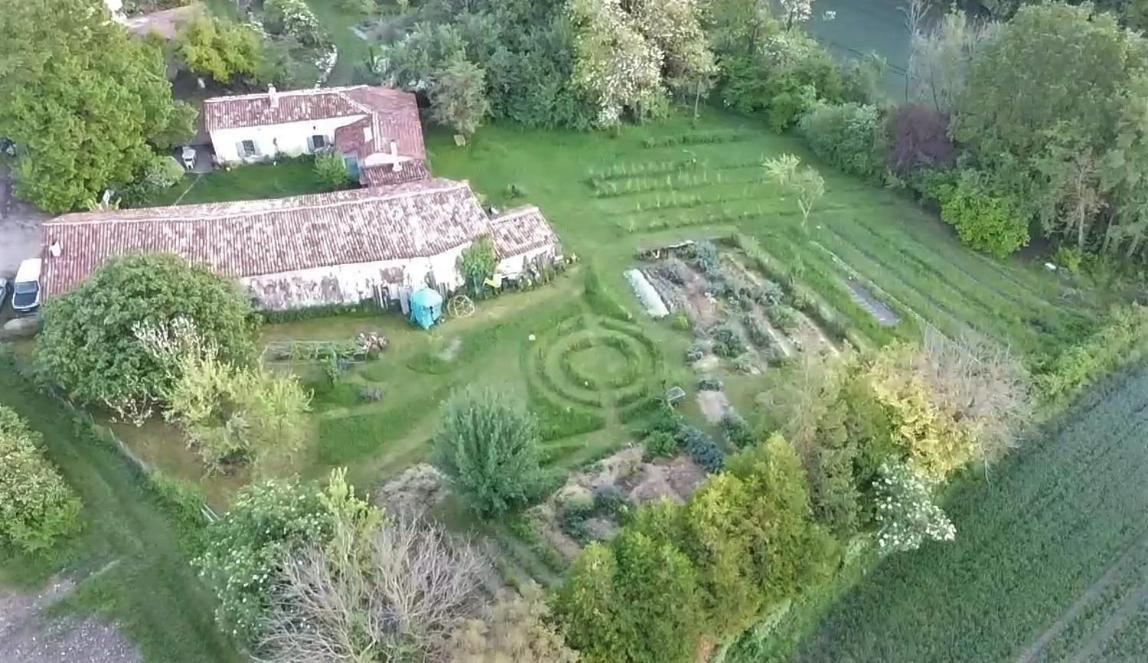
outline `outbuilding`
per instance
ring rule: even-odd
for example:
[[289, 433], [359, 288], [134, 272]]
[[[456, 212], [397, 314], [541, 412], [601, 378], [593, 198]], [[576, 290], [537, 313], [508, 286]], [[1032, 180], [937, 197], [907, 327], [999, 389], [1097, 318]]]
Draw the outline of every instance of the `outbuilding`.
[[461, 252], [481, 237], [490, 236], [496, 249], [499, 273], [512, 277], [530, 268], [531, 263], [558, 255], [558, 238], [537, 207], [526, 207], [489, 217], [466, 181], [431, 179], [398, 185], [266, 200], [69, 214], [43, 223], [45, 250], [43, 284], [46, 299], [66, 294], [108, 258], [134, 253], [171, 252], [243, 283], [259, 308], [278, 310], [358, 303], [368, 300], [396, 301], [401, 293], [427, 286], [446, 293], [463, 285], [457, 262]]

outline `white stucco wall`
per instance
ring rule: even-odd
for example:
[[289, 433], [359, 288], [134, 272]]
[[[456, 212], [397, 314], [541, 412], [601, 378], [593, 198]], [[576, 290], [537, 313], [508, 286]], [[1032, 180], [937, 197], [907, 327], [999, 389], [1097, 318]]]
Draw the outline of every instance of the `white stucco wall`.
[[328, 305], [353, 304], [374, 298], [376, 288], [390, 286], [392, 298], [401, 286], [418, 287], [424, 284], [427, 273], [432, 272], [437, 283], [452, 291], [463, 284], [456, 265], [459, 255], [467, 244], [433, 257], [396, 261], [386, 261], [341, 265], [242, 278], [241, 282], [249, 289], [261, 308], [272, 310], [286, 310]]
[[[296, 156], [310, 152], [308, 145], [308, 138], [313, 135], [320, 134], [326, 137], [328, 146], [334, 144], [334, 133], [337, 128], [357, 121], [366, 115], [358, 115], [330, 119], [289, 123], [254, 127], [216, 130], [211, 132], [211, 138], [217, 162], [231, 164], [258, 162], [277, 155]], [[240, 157], [239, 143], [245, 140], [251, 140], [255, 143], [258, 154], [249, 158]]]
[[555, 254], [555, 246], [545, 246], [516, 255], [504, 258], [496, 265], [496, 274], [500, 275], [505, 278], [515, 278], [525, 271], [526, 266], [530, 261], [534, 260], [539, 256], [546, 256], [552, 258]]

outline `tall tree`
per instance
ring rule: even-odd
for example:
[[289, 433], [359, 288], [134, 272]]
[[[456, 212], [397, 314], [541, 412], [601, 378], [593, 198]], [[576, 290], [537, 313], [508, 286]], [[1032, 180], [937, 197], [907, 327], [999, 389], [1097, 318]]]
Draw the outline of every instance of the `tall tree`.
[[0, 13], [0, 130], [18, 146], [16, 166], [17, 194], [49, 211], [63, 212], [92, 203], [108, 185], [133, 181], [153, 158], [153, 148], [166, 148], [191, 136], [194, 110], [173, 100], [160, 48], [134, 38], [109, 15], [102, 0], [29, 0], [7, 4]]
[[432, 116], [436, 122], [452, 129], [465, 140], [471, 137], [491, 110], [486, 95], [485, 69], [462, 58], [455, 58], [438, 73], [435, 83], [431, 90]]
[[1094, 13], [1090, 8], [1051, 4], [1023, 7], [1009, 23], [1000, 28], [999, 34], [978, 50], [972, 62], [965, 93], [958, 104], [952, 128], [955, 140], [970, 146], [984, 159], [1004, 151], [1025, 162], [1041, 152], [1064, 123], [1085, 138], [1087, 145], [1100, 149], [1112, 143], [1120, 93], [1126, 86], [1134, 69], [1143, 67], [1142, 58], [1136, 56], [1139, 44], [1106, 13]]
[[[996, 31], [996, 24], [978, 24], [966, 13], [955, 8], [930, 30], [922, 30], [917, 22], [911, 22], [910, 48], [907, 77], [908, 87], [908, 102], [931, 105], [938, 113], [947, 114], [952, 112], [965, 87], [969, 65], [979, 48], [985, 45]], [[925, 4], [917, 2], [914, 6]]]

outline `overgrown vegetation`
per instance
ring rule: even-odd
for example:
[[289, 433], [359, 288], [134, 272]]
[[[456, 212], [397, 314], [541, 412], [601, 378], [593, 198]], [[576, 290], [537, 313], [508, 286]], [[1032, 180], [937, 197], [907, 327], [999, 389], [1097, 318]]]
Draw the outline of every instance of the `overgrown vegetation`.
[[80, 502], [74, 492], [64, 481], [39, 448], [42, 444], [39, 434], [29, 428], [15, 411], [0, 405], [0, 464], [4, 469], [0, 482], [0, 540], [27, 553], [33, 553], [51, 546], [60, 538], [76, 533], [80, 526]]

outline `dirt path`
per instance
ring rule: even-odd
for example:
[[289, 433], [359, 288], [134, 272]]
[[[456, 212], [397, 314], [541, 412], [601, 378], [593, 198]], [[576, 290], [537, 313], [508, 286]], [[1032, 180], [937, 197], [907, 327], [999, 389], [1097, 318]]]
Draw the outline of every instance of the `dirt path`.
[[[1111, 565], [1106, 570], [1103, 575], [1084, 591], [1063, 614], [1059, 617], [1026, 648], [1017, 658], [1017, 663], [1035, 663], [1045, 648], [1080, 616], [1089, 609], [1091, 604], [1112, 584], [1129, 565], [1137, 563], [1141, 555], [1148, 551], [1148, 535], [1144, 535]], [[1142, 584], [1131, 591], [1129, 595], [1109, 617], [1097, 634], [1091, 637], [1073, 658], [1075, 660], [1096, 660], [1083, 655], [1096, 649], [1113, 634], [1130, 614], [1148, 598], [1148, 587]]]
[[0, 590], [0, 660], [24, 663], [55, 663], [61, 661], [72, 663], [135, 663], [141, 660], [138, 651], [115, 627], [93, 617], [81, 619], [69, 617], [51, 618], [46, 614], [54, 603], [68, 595], [75, 586], [70, 580], [52, 581], [41, 593], [33, 594]]

